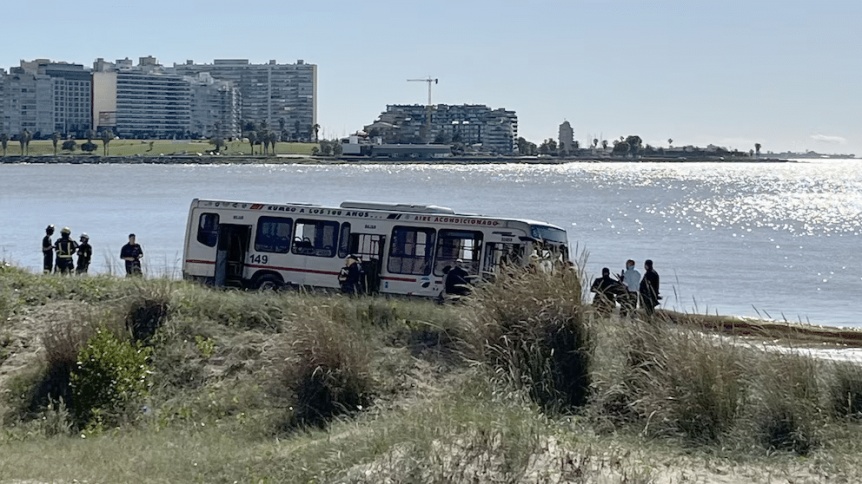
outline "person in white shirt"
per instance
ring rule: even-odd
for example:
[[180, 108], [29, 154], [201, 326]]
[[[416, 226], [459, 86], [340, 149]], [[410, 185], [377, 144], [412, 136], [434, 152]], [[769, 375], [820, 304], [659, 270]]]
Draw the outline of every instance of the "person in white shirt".
[[628, 292], [620, 298], [621, 307], [620, 308], [620, 317], [627, 317], [633, 314], [637, 307], [639, 286], [641, 279], [641, 274], [635, 268], [635, 261], [630, 259], [626, 263], [626, 268], [622, 273], [620, 278]]

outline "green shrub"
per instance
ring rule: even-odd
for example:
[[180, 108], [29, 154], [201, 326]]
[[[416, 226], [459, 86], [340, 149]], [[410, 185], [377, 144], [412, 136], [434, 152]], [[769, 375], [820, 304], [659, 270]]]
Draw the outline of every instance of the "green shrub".
[[75, 417], [79, 424], [90, 424], [113, 423], [135, 404], [139, 403], [148, 394], [149, 362], [150, 348], [142, 347], [117, 338], [112, 332], [103, 328], [96, 331], [78, 356], [78, 361], [71, 375], [72, 400]]
[[570, 274], [555, 275], [535, 274], [524, 274], [513, 277], [500, 278], [497, 282], [477, 288], [467, 307], [468, 320], [474, 331], [472, 346], [478, 357], [487, 363], [504, 382], [526, 390], [532, 400], [546, 410], [567, 411], [585, 404], [590, 386], [589, 368], [591, 351], [590, 335], [583, 304], [580, 278]]
[[362, 340], [348, 327], [332, 322], [322, 310], [308, 315], [308, 320], [296, 325], [291, 335], [292, 344], [290, 354], [286, 359], [281, 382], [290, 391], [293, 401], [293, 413], [288, 426], [307, 426], [326, 427], [334, 417], [359, 411], [371, 403], [374, 390], [374, 382], [370, 376], [368, 350]]
[[84, 313], [79, 319], [63, 321], [53, 324], [42, 336], [42, 342], [45, 349], [45, 365], [43, 370], [35, 379], [24, 397], [23, 416], [34, 417], [49, 406], [56, 406], [61, 399], [71, 406], [73, 398], [70, 383], [71, 375], [76, 366], [79, 354], [95, 331], [95, 322], [103, 317], [94, 313]]

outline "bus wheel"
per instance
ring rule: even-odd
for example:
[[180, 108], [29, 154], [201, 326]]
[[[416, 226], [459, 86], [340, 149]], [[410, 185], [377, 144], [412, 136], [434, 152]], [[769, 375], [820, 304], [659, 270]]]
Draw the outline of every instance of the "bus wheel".
[[252, 286], [255, 289], [261, 291], [273, 291], [279, 289], [283, 284], [280, 277], [272, 274], [265, 274], [255, 279], [255, 280]]

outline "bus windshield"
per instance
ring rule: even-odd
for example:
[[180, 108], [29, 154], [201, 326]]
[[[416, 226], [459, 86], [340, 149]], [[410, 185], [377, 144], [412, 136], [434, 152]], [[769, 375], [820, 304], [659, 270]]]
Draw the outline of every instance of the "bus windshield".
[[531, 237], [547, 242], [550, 242], [562, 244], [567, 244], [567, 235], [565, 231], [561, 229], [553, 227], [540, 225], [531, 225]]

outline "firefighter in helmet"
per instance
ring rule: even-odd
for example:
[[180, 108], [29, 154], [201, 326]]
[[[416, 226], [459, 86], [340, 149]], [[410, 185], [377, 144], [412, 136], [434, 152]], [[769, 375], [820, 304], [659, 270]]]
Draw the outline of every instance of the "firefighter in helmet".
[[80, 237], [80, 243], [77, 250], [78, 257], [77, 261], [76, 270], [77, 274], [83, 274], [88, 272], [88, 268], [92, 257], [92, 248], [89, 242], [89, 235], [83, 232]]
[[54, 249], [56, 252], [56, 270], [62, 274], [69, 274], [74, 270], [73, 255], [77, 252], [78, 244], [70, 238], [71, 232], [70, 227], [64, 227], [61, 231], [61, 238], [57, 239], [54, 245]]

